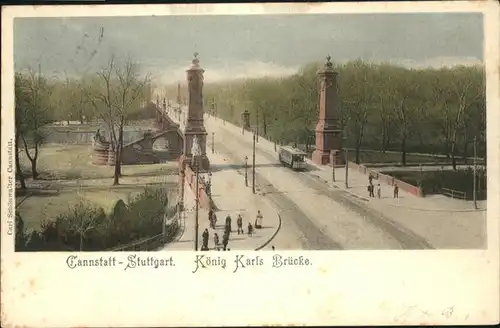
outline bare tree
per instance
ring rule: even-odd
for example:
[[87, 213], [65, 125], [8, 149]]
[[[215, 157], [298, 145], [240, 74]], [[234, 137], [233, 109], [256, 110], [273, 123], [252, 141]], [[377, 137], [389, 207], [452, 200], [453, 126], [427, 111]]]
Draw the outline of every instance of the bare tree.
[[433, 91], [431, 95], [431, 100], [434, 105], [436, 120], [441, 134], [444, 139], [442, 152], [448, 157], [450, 156], [451, 134], [453, 123], [453, 108], [451, 105], [451, 93], [449, 87], [449, 75], [447, 70], [441, 70], [439, 74], [436, 75], [433, 81]]
[[97, 73], [97, 86], [93, 86], [86, 92], [89, 98], [99, 116], [106, 124], [110, 130], [112, 148], [114, 152], [115, 160], [114, 180], [113, 185], [118, 185], [121, 174], [121, 167], [123, 143], [123, 133], [124, 127], [127, 121], [127, 116], [130, 111], [140, 105], [140, 101], [145, 98], [150, 80], [149, 74], [141, 78], [139, 67], [129, 56], [121, 66], [116, 63], [116, 57], [112, 55], [106, 67]]
[[407, 142], [410, 135], [412, 124], [414, 117], [413, 107], [411, 103], [418, 95], [419, 90], [419, 86], [414, 84], [405, 72], [401, 72], [397, 79], [394, 80], [395, 83], [394, 88], [394, 107], [398, 123], [397, 129], [399, 133], [401, 152], [401, 161], [402, 165], [406, 165]]
[[381, 133], [380, 144], [380, 148], [382, 152], [385, 152], [390, 146], [394, 136], [395, 126], [397, 119], [395, 114], [396, 100], [397, 95], [395, 91], [396, 85], [395, 77], [401, 69], [400, 68], [396, 68], [387, 64], [383, 64], [375, 68], [376, 72], [376, 79], [373, 87], [376, 94], [375, 100], [377, 104], [379, 117], [380, 120], [378, 126]]
[[16, 73], [15, 78], [15, 155], [16, 175], [16, 179], [20, 181], [21, 189], [24, 190], [26, 189], [26, 184], [23, 172], [21, 167], [19, 154], [21, 149], [21, 136], [25, 131], [25, 126], [24, 117], [26, 112], [26, 108], [29, 104], [29, 95], [27, 92], [26, 81], [23, 75]]
[[354, 138], [355, 142], [355, 155], [356, 163], [360, 164], [360, 152], [364, 139], [366, 125], [374, 102], [374, 95], [371, 89], [373, 82], [373, 77], [370, 73], [370, 67], [366, 64], [358, 60], [347, 64], [343, 71], [344, 76], [343, 81], [344, 88], [340, 91], [344, 93], [342, 99], [342, 107], [349, 112], [350, 131]]
[[18, 125], [19, 129], [17, 137], [21, 139], [23, 143], [25, 153], [31, 164], [32, 178], [37, 179], [39, 174], [37, 168], [37, 164], [40, 148], [44, 141], [44, 133], [41, 128], [48, 123], [48, 115], [49, 111], [51, 90], [46, 79], [41, 77], [41, 65], [39, 65], [39, 69], [37, 73], [30, 69], [22, 84], [25, 89], [24, 95], [27, 97], [20, 108], [17, 119], [19, 120]]
[[[465, 67], [458, 67], [453, 70], [454, 78], [451, 79], [451, 89], [456, 98], [455, 100], [456, 104], [455, 116], [451, 126], [451, 147], [450, 152], [452, 161], [453, 169], [456, 170], [456, 151], [458, 135], [460, 131], [464, 131], [467, 123], [466, 120], [468, 111], [477, 100], [484, 96], [484, 87], [482, 83], [477, 83], [477, 79], [475, 78], [473, 69]], [[465, 138], [464, 143], [468, 143], [467, 137]]]

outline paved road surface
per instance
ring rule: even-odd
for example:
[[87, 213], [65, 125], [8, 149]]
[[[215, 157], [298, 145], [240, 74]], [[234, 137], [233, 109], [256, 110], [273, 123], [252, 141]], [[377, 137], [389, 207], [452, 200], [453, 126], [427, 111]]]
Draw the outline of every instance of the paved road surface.
[[[257, 147], [256, 157], [257, 183], [260, 192], [266, 194], [279, 210], [282, 217], [282, 228], [285, 233], [281, 236], [277, 237], [276, 242], [290, 240], [300, 240], [303, 249], [416, 249], [433, 248], [427, 241], [364, 205], [363, 202], [340, 190], [333, 190], [307, 173], [298, 173], [279, 165], [276, 154], [272, 154]], [[216, 150], [226, 155], [230, 154], [236, 163], [243, 163], [244, 156], [248, 156], [251, 164], [252, 150], [252, 145], [248, 138], [243, 138], [224, 126], [221, 120], [210, 119], [205, 123], [209, 133], [216, 131], [215, 146]], [[251, 181], [251, 171], [248, 179]]]
[[[256, 172], [256, 181], [258, 192], [267, 196], [276, 208], [282, 220], [282, 225], [280, 230], [275, 239], [271, 242], [269, 247], [274, 246], [278, 249], [303, 249], [308, 250], [331, 249], [341, 249], [342, 247], [330, 237], [324, 233], [314, 224], [310, 220], [306, 219], [307, 215], [289, 198], [284, 193], [280, 193], [270, 182], [261, 175]], [[221, 143], [215, 143], [217, 151], [232, 159], [236, 164], [242, 160], [233, 154], [235, 153]], [[251, 172], [249, 172], [249, 186], [251, 183]]]
[[[423, 249], [435, 248], [444, 249], [484, 248], [486, 244], [486, 211], [471, 211], [472, 204], [437, 195], [424, 198], [420, 198], [404, 194], [396, 202], [390, 197], [368, 200], [366, 193], [366, 176], [350, 169], [350, 187], [347, 191], [343, 185], [343, 169], [338, 169], [339, 183], [330, 183], [331, 172], [323, 167], [311, 166], [311, 171], [299, 173], [283, 167], [279, 163], [272, 143], [263, 139], [257, 145], [257, 178], [258, 186], [282, 213], [283, 228], [276, 238], [276, 243], [281, 243], [281, 248], [294, 249]], [[216, 151], [228, 153], [233, 161], [232, 168], [238, 166], [241, 172], [245, 155], [252, 159], [252, 139], [250, 134], [241, 135], [241, 129], [228, 123], [224, 125], [222, 120], [210, 118], [206, 115], [205, 124], [210, 134], [209, 143], [212, 131], [216, 133]], [[386, 186], [383, 195], [390, 195], [392, 190]]]

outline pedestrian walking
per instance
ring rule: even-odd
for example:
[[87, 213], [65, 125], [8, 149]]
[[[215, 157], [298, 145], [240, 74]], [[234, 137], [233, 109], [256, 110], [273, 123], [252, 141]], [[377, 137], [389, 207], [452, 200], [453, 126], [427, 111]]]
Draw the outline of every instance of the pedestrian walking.
[[248, 234], [250, 237], [253, 233], [253, 227], [250, 221], [248, 224]]
[[219, 248], [219, 237], [217, 233], [214, 233], [214, 249], [218, 250]]
[[224, 233], [223, 238], [223, 250], [226, 251], [229, 240], [229, 233]]
[[239, 236], [240, 232], [242, 234], [244, 234], [243, 227], [242, 229], [243, 221], [241, 214], [238, 214], [237, 221], [237, 232]]
[[374, 192], [374, 185], [372, 184], [368, 186], [369, 193], [369, 197], [373, 197], [373, 198], [375, 197]]
[[226, 229], [230, 232], [232, 232], [231, 223], [232, 220], [231, 219], [230, 215], [227, 215], [225, 222]]
[[377, 186], [377, 196], [380, 200], [381, 196], [381, 187], [379, 183]]
[[214, 230], [216, 228], [217, 220], [217, 216], [214, 210], [213, 215], [213, 219], [212, 217], [213, 222], [213, 226]]
[[205, 189], [206, 193], [210, 198], [211, 195], [211, 184], [212, 183], [208, 182], [207, 181]]
[[201, 250], [204, 251], [208, 250], [208, 248], [209, 234], [208, 229], [205, 229], [202, 235], [203, 245]]
[[256, 217], [255, 223], [254, 225], [256, 229], [261, 229], [262, 227], [263, 216], [260, 211], [259, 209]]
[[211, 228], [215, 229], [214, 223], [213, 219], [214, 213], [212, 209], [210, 209], [208, 213], [209, 224]]
[[399, 198], [399, 187], [396, 183], [394, 186], [394, 198]]
[[371, 173], [370, 173], [368, 178], [369, 180], [369, 185], [372, 185], [373, 183], [373, 177]]

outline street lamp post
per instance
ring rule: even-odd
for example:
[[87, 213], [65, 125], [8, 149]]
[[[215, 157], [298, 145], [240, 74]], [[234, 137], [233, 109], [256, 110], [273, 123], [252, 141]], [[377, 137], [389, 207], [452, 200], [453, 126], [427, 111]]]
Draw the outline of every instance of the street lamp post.
[[335, 173], [335, 165], [336, 167], [335, 163], [336, 165], [335, 160], [336, 156], [334, 155], [333, 157], [334, 161], [332, 161], [332, 181], [335, 182], [336, 182]]
[[476, 180], [477, 168], [477, 164], [476, 155], [477, 157], [476, 148], [477, 141], [476, 137], [474, 137], [473, 142], [474, 142], [473, 147], [474, 151], [473, 166], [473, 195], [474, 209], [478, 210], [477, 202], [476, 185], [477, 181]]
[[345, 187], [347, 190], [348, 186], [348, 151], [346, 147], [345, 149]]
[[196, 196], [195, 215], [195, 251], [198, 251], [199, 219], [199, 156], [201, 155], [201, 151], [198, 138], [196, 135], [193, 139], [192, 152], [191, 150], [192, 156], [192, 163], [195, 167], [195, 180], [196, 178], [195, 187]]
[[255, 188], [255, 172], [256, 150], [256, 135], [254, 130], [253, 137], [253, 154], [252, 173], [252, 189], [254, 195], [256, 193]]
[[245, 182], [245, 186], [248, 187], [248, 156], [245, 156]]
[[[185, 168], [182, 166], [180, 174], [180, 195], [179, 208], [179, 212], [181, 212], [183, 211], [184, 207], [184, 197], [185, 173]], [[181, 213], [179, 213], [180, 216]]]
[[211, 109], [210, 113], [211, 115], [209, 116], [215, 117], [215, 100], [216, 99], [212, 98]]
[[212, 154], [214, 154], [214, 138], [215, 132], [212, 132], [212, 144], [211, 146]]
[[254, 138], [256, 138], [256, 142], [258, 142], [259, 125], [259, 115], [258, 108], [257, 106], [256, 113], [256, 134], [254, 131]]
[[196, 181], [195, 185], [196, 193], [196, 198], [195, 217], [195, 251], [198, 251], [198, 244], [199, 224], [199, 168], [198, 161], [195, 161], [195, 171]]

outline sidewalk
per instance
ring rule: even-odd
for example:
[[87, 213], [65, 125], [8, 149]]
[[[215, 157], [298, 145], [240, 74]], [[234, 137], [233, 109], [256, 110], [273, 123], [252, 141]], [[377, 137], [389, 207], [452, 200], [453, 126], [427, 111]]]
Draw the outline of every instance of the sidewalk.
[[[211, 147], [210, 142], [207, 147], [212, 173], [212, 198], [218, 208], [216, 230], [209, 228], [208, 213], [206, 209], [199, 209], [199, 249], [201, 249], [202, 241], [201, 235], [205, 229], [209, 229], [209, 247], [212, 251], [215, 247], [213, 238], [214, 232], [218, 234], [221, 244], [224, 231], [225, 216], [230, 215], [232, 220], [232, 232], [229, 239], [228, 248], [232, 250], [257, 250], [271, 247], [271, 241], [277, 233], [280, 227], [280, 219], [276, 212], [262, 196], [253, 194], [251, 188], [244, 186], [244, 176], [232, 167], [228, 159], [216, 153], [211, 154]], [[168, 251], [185, 250], [194, 250], [195, 208], [196, 202], [194, 193], [186, 183], [184, 200], [185, 208], [183, 223], [185, 227], [183, 233], [178, 240], [165, 246], [164, 250]], [[263, 229], [254, 229], [254, 233], [251, 237], [246, 232], [249, 221], [254, 225], [258, 209], [263, 214]], [[236, 220], [239, 213], [243, 218], [243, 227], [245, 234], [238, 235]]]
[[[403, 207], [407, 209], [426, 211], [447, 212], [475, 212], [472, 201], [466, 201], [454, 199], [441, 195], [432, 195], [425, 197], [417, 197], [403, 190], [399, 189], [399, 198], [393, 198], [393, 187], [383, 182], [380, 182], [381, 192], [381, 199], [375, 198], [369, 198], [367, 189], [368, 183], [368, 176], [356, 170], [349, 169], [348, 174], [348, 189], [345, 188], [345, 168], [339, 167], [335, 168], [335, 173], [336, 181], [332, 183], [332, 168], [328, 166], [323, 166], [317, 165], [308, 160], [307, 163], [318, 169], [309, 173], [321, 179], [322, 181], [335, 188], [343, 189], [352, 195], [367, 202], [375, 202], [382, 205], [396, 207]], [[479, 201], [478, 204], [479, 209], [484, 211], [486, 206], [486, 201]], [[375, 178], [372, 183], [377, 186], [378, 182]]]
[[[311, 160], [306, 160], [308, 164], [317, 169], [308, 173], [316, 176], [332, 187], [342, 189], [353, 195], [355, 197], [368, 202], [376, 202], [387, 206], [398, 207], [404, 207], [408, 209], [427, 211], [448, 212], [467, 212], [484, 211], [486, 208], [486, 201], [478, 201], [479, 210], [474, 210], [472, 201], [465, 201], [451, 198], [441, 195], [432, 195], [420, 198], [413, 195], [400, 189], [398, 199], [393, 199], [393, 187], [385, 183], [380, 182], [382, 198], [369, 199], [367, 190], [368, 180], [368, 176], [363, 174], [357, 170], [349, 169], [348, 176], [348, 189], [345, 188], [345, 167], [337, 167], [335, 170], [336, 182], [332, 182], [332, 168], [329, 166], [325, 166], [314, 164]], [[226, 123], [223, 128], [232, 132], [239, 138], [252, 142], [252, 133], [246, 133], [241, 136], [241, 129], [230, 123]], [[274, 143], [267, 140], [259, 136], [259, 141], [256, 145], [256, 147], [275, 155]], [[204, 120], [215, 120], [206, 115]], [[374, 178], [374, 184], [379, 183]], [[218, 121], [223, 122], [218, 117]]]
[[[362, 200], [371, 208], [428, 240], [437, 249], [454, 249], [481, 248], [486, 247], [486, 201], [478, 202], [479, 210], [474, 210], [472, 202], [453, 199], [440, 195], [435, 195], [421, 198], [400, 190], [398, 199], [394, 199], [392, 187], [384, 183], [380, 183], [381, 187], [382, 198], [369, 198], [367, 189], [368, 177], [362, 173], [349, 169], [348, 176], [349, 188], [345, 190], [345, 168], [336, 168], [336, 182], [332, 182], [332, 167], [317, 167], [318, 171], [309, 172], [335, 188], [341, 189]], [[374, 185], [378, 181], [374, 179]]]
[[[349, 188], [345, 189], [345, 168], [336, 168], [336, 182], [332, 183], [332, 167], [316, 165], [308, 161], [316, 169], [305, 174], [315, 176], [333, 188], [343, 190], [364, 203], [370, 208], [383, 215], [387, 218], [402, 225], [406, 228], [425, 238], [436, 248], [458, 249], [475, 248], [483, 248], [486, 244], [486, 201], [478, 202], [479, 210], [474, 210], [472, 202], [452, 199], [442, 195], [434, 195], [421, 198], [415, 196], [400, 189], [398, 199], [393, 198], [393, 190], [391, 186], [381, 182], [382, 199], [375, 198], [369, 199], [367, 190], [368, 176], [349, 168], [348, 174]], [[237, 138], [252, 142], [252, 134], [247, 132], [242, 136], [240, 128], [229, 123], [223, 124], [221, 119], [206, 118], [206, 120], [230, 132]], [[275, 154], [274, 143], [260, 137], [256, 147], [271, 154]], [[376, 179], [373, 184], [378, 184]]]

